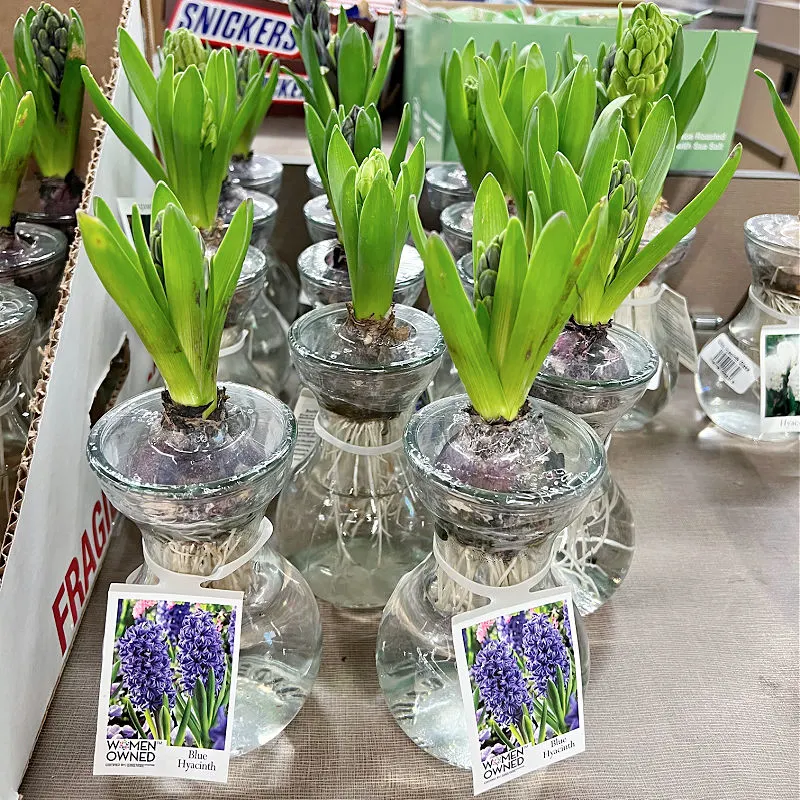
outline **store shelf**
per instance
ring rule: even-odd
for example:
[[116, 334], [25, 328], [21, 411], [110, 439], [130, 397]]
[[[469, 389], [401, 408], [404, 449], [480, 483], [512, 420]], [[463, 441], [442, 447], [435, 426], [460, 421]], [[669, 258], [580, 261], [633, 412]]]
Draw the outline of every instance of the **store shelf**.
[[[757, 446], [732, 439], [706, 423], [699, 412], [689, 376], [683, 374], [676, 397], [654, 426], [644, 432], [615, 435], [609, 461], [636, 514], [638, 545], [631, 573], [612, 602], [589, 619], [592, 671], [586, 697], [587, 753], [487, 794], [495, 800], [521, 798], [556, 800], [747, 800], [796, 796], [798, 723], [798, 449]], [[165, 779], [95, 778], [91, 774], [105, 596], [108, 582], [123, 580], [140, 559], [139, 537], [129, 529], [114, 541], [20, 791], [26, 800], [233, 798], [240, 800], [453, 800], [472, 796], [470, 776], [427, 757], [395, 726], [379, 691], [374, 665], [374, 638], [379, 615], [345, 613], [322, 607], [325, 643], [322, 669], [310, 699], [298, 717], [276, 742], [232, 763], [228, 786]]]

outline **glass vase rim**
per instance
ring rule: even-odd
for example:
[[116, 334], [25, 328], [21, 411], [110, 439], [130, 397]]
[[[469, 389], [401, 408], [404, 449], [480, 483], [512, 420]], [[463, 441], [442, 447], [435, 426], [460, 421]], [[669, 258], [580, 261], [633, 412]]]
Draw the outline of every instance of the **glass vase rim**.
[[475, 199], [459, 201], [448, 206], [441, 212], [440, 219], [442, 227], [449, 233], [453, 234], [461, 238], [472, 240], [472, 229], [467, 229], [460, 225], [456, 225], [452, 218], [456, 213], [464, 211], [468, 208], [472, 208], [474, 212]]
[[501, 507], [510, 512], [538, 512], [547, 508], [558, 508], [588, 497], [602, 479], [607, 469], [605, 448], [595, 431], [581, 418], [555, 404], [536, 398], [529, 398], [534, 408], [539, 407], [546, 414], [559, 420], [562, 424], [571, 426], [582, 436], [592, 452], [587, 464], [591, 469], [579, 486], [565, 489], [555, 496], [550, 492], [535, 493], [531, 491], [501, 492], [469, 485], [436, 467], [417, 445], [416, 434], [421, 425], [436, 412], [448, 406], [453, 407], [453, 414], [470, 410], [472, 405], [467, 394], [463, 393], [439, 399], [426, 405], [412, 416], [403, 433], [403, 447], [406, 457], [413, 468], [433, 478], [438, 485], [471, 501], [477, 501]]
[[744, 228], [745, 240], [760, 248], [782, 254], [794, 258], [800, 257], [800, 238], [797, 242], [797, 246], [793, 247], [787, 242], [786, 246], [767, 239], [754, 229], [756, 221], [768, 219], [779, 219], [794, 220], [800, 227], [800, 214], [791, 214], [771, 212], [751, 216], [744, 222]]
[[422, 324], [435, 328], [438, 335], [436, 346], [417, 357], [387, 364], [378, 364], [371, 366], [364, 364], [356, 366], [337, 362], [312, 350], [300, 341], [299, 334], [304, 329], [334, 315], [341, 317], [337, 322], [343, 322], [347, 316], [348, 303], [343, 302], [317, 307], [297, 319], [290, 325], [288, 335], [289, 346], [293, 355], [320, 366], [333, 367], [351, 375], [362, 375], [366, 373], [385, 374], [398, 374], [415, 371], [441, 358], [446, 346], [438, 325], [431, 316], [417, 308], [398, 303], [392, 303], [392, 309], [400, 322], [407, 321], [418, 330]]
[[[111, 483], [142, 495], [169, 497], [178, 500], [232, 494], [243, 486], [270, 474], [289, 456], [295, 443], [297, 423], [292, 411], [277, 398], [254, 387], [232, 382], [218, 383], [218, 387], [253, 397], [268, 404], [284, 426], [284, 432], [280, 439], [279, 446], [257, 465], [228, 478], [197, 484], [155, 484], [134, 480], [110, 464], [100, 445], [102, 434], [130, 409], [144, 404], [154, 398], [160, 398], [164, 390], [160, 388], [145, 391], [114, 406], [105, 413], [90, 430], [86, 446], [87, 458], [92, 469], [100, 476]], [[229, 400], [233, 397], [228, 393]]]
[[0, 265], [0, 275], [7, 275], [9, 278], [27, 276], [67, 257], [69, 245], [65, 234], [58, 229], [38, 221], [34, 222], [21, 220], [16, 223], [15, 230], [19, 233], [33, 228], [32, 233], [36, 234], [36, 248], [41, 239], [48, 239], [56, 246], [52, 250], [38, 252], [28, 261], [24, 264], [16, 266], [11, 270], [5, 271]]
[[[298, 272], [303, 279], [312, 285], [324, 289], [340, 289], [345, 286], [349, 287], [349, 271], [347, 282], [338, 282], [321, 275], [313, 275], [301, 267], [306, 263], [312, 263], [319, 253], [324, 253], [319, 260], [324, 261], [328, 254], [339, 241], [336, 236], [313, 243], [300, 252], [297, 262]], [[407, 289], [424, 280], [424, 263], [417, 249], [405, 242], [401, 254], [401, 259], [413, 258], [418, 261], [419, 270], [403, 279], [399, 279], [400, 271], [398, 268], [398, 277], [395, 282], [395, 291]]]
[[654, 347], [641, 335], [624, 325], [615, 324], [610, 329], [614, 334], [618, 334], [636, 346], [640, 346], [648, 352], [648, 359], [640, 372], [623, 379], [593, 380], [587, 380], [555, 375], [551, 373], [546, 373], [541, 370], [536, 375], [535, 382], [553, 388], [567, 388], [571, 389], [580, 388], [588, 393], [599, 394], [607, 393], [611, 394], [638, 387], [649, 382], [658, 369], [660, 357]]
[[10, 331], [15, 331], [29, 325], [32, 330], [35, 323], [38, 305], [35, 295], [28, 290], [12, 282], [0, 281], [0, 304], [9, 303], [14, 303], [14, 313], [7, 313], [0, 316], [0, 336], [7, 335]]

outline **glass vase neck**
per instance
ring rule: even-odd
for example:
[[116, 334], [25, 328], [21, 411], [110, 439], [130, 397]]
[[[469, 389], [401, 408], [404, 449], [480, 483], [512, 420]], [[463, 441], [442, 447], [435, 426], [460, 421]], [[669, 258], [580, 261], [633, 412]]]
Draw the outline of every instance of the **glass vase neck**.
[[317, 426], [322, 428], [322, 436], [333, 444], [334, 440], [368, 449], [396, 444], [400, 450], [403, 431], [413, 411], [412, 406], [392, 416], [385, 416], [378, 419], [364, 419], [352, 414], [341, 414], [321, 407], [317, 416]]

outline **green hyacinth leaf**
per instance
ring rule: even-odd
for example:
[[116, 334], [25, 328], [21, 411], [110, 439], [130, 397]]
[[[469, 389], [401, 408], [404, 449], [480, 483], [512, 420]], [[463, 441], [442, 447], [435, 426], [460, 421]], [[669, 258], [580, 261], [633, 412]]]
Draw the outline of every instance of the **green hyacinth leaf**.
[[755, 70], [755, 74], [762, 78], [765, 82], [771, 97], [773, 110], [775, 116], [783, 133], [788, 145], [797, 169], [800, 173], [800, 133], [786, 108], [783, 103], [771, 78], [760, 70]]
[[579, 230], [583, 227], [588, 214], [580, 180], [569, 161], [562, 153], [558, 152], [555, 156], [550, 175], [550, 190], [551, 212], [565, 211], [574, 230]]
[[473, 269], [477, 268], [481, 254], [478, 249], [479, 244], [487, 245], [504, 231], [507, 225], [509, 217], [507, 204], [501, 187], [496, 178], [490, 173], [483, 179], [477, 192], [473, 217]]

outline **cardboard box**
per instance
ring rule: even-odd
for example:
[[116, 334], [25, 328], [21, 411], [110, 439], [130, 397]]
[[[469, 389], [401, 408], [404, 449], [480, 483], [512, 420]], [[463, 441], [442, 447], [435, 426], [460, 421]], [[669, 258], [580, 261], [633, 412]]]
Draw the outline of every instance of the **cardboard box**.
[[[90, 424], [115, 402], [142, 392], [152, 370], [152, 361], [95, 274], [78, 235], [72, 247], [60, 290], [60, 297], [31, 411], [32, 421], [9, 524], [0, 546], [0, 800], [14, 798], [93, 585], [111, 541], [110, 531], [115, 515], [87, 464], [85, 450]], [[150, 129], [131, 93], [123, 72], [111, 60], [117, 25], [122, 21], [137, 42], [144, 42], [139, 0], [86, 0], [76, 3], [83, 17], [91, 54], [105, 52], [105, 64], [92, 54], [94, 74], [105, 77], [116, 106], [146, 141]], [[102, 196], [113, 209], [120, 194], [144, 196], [153, 190], [151, 181], [114, 135], [94, 134], [88, 125], [82, 133], [94, 143], [89, 155], [83, 208], [89, 208], [93, 196]], [[29, 3], [14, 0], [6, 20], [14, 19]]]
[[[430, 7], [427, 12], [410, 15], [406, 24], [404, 94], [412, 109], [412, 132], [414, 137], [425, 136], [428, 161], [458, 161], [458, 153], [447, 128], [444, 99], [439, 76], [443, 55], [454, 48], [462, 48], [471, 37], [475, 39], [479, 50], [488, 51], [495, 39], [508, 47], [515, 41], [521, 46], [536, 41], [541, 45], [550, 75], [554, 68], [556, 52], [560, 51], [567, 34], [571, 35], [575, 52], [588, 54], [593, 64], [601, 43], [613, 43], [616, 33], [614, 27], [576, 26], [544, 26], [499, 22], [455, 22], [432, 15]], [[755, 32], [720, 31], [718, 54], [702, 103], [678, 147], [672, 167], [674, 171], [715, 171], [723, 163], [731, 148], [737, 118], [755, 42]], [[699, 58], [712, 31], [686, 29], [684, 71]]]

